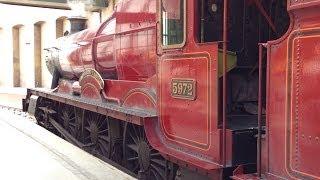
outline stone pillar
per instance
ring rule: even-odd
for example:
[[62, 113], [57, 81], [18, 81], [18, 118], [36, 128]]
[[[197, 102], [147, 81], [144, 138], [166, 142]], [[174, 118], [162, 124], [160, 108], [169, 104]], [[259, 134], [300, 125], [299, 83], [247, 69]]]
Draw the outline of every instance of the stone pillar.
[[56, 19], [56, 38], [58, 38], [64, 36], [64, 33], [67, 31], [65, 30], [71, 31], [67, 29], [66, 30], [67, 17], [63, 16], [64, 17], [60, 17]]
[[12, 50], [13, 72], [13, 86], [16, 87], [20, 87], [21, 85], [20, 72], [21, 74], [20, 67], [20, 58], [22, 54], [21, 53], [21, 40], [20, 42], [21, 36], [22, 26], [20, 25], [15, 25], [12, 29], [12, 43], [13, 52]]
[[34, 24], [34, 39], [33, 37], [34, 45], [34, 71], [35, 81], [34, 86], [37, 87], [42, 87], [42, 68], [44, 68], [41, 63], [42, 61], [42, 52], [44, 48], [42, 43], [43, 43], [42, 39], [43, 39], [42, 35], [43, 29], [43, 24], [46, 23], [41, 21]]
[[25, 88], [28, 87], [34, 87], [35, 83], [35, 76], [34, 51], [34, 28], [33, 24], [29, 24], [24, 26], [20, 29], [20, 86]]

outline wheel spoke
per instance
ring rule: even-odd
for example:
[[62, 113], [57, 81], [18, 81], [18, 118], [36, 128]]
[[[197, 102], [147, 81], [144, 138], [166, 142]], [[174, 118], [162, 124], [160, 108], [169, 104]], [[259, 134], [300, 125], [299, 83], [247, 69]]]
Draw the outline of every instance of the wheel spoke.
[[[129, 123], [126, 129], [124, 138], [125, 146], [125, 159], [127, 164], [127, 168], [133, 172], [138, 174], [139, 169], [143, 170], [148, 171], [148, 179], [161, 180], [165, 180], [167, 175], [166, 169], [167, 165], [166, 161], [157, 150], [153, 149], [151, 145], [149, 144], [147, 139], [143, 128], [130, 124]], [[140, 158], [144, 158], [142, 161], [140, 161]], [[141, 154], [145, 152], [147, 154]]]
[[60, 119], [62, 124], [66, 131], [72, 135], [73, 137], [78, 138], [79, 127], [81, 126], [80, 123], [82, 122], [78, 122], [79, 120], [76, 115], [71, 106], [64, 105], [60, 105]]
[[108, 136], [100, 135], [99, 138], [107, 142], [110, 142], [110, 138]]
[[138, 160], [139, 157], [131, 157], [133, 158], [129, 158], [126, 160], [130, 161], [134, 161]]
[[129, 134], [131, 138], [134, 142], [136, 144], [138, 144], [138, 140], [136, 139], [134, 135], [130, 134], [132, 133], [130, 131]]
[[98, 127], [100, 130], [103, 126], [104, 128], [104, 126], [106, 123], [105, 124], [106, 120], [105, 122], [106, 119], [99, 119]]
[[69, 125], [68, 131], [73, 135], [74, 135], [76, 131], [75, 128], [76, 127], [70, 127]]
[[161, 155], [160, 153], [153, 153], [149, 155], [152, 157], [158, 156], [162, 156]]
[[133, 172], [136, 172], [139, 168], [139, 166], [140, 168], [139, 163], [136, 163], [135, 167], [133, 168]]
[[151, 169], [151, 173], [153, 174], [156, 179], [157, 180], [164, 180], [160, 178], [162, 177], [160, 176], [159, 176], [157, 172], [153, 169]]
[[137, 137], [139, 139], [140, 136], [139, 135], [135, 127], [133, 127], [134, 133], [135, 136], [131, 136], [133, 137]]
[[90, 138], [92, 137], [89, 136], [85, 137], [85, 141], [92, 139]]
[[63, 117], [68, 117], [68, 115], [66, 111], [63, 111], [62, 114]]
[[126, 146], [130, 147], [129, 148], [137, 153], [138, 153], [138, 146], [135, 144], [130, 144]]
[[91, 132], [91, 131], [90, 127], [85, 127], [86, 130], [90, 132]]
[[89, 126], [91, 126], [91, 125], [93, 121], [91, 119], [90, 121], [91, 117], [91, 115], [89, 115], [90, 118], [88, 121], [87, 121]]
[[102, 155], [107, 156], [108, 148], [101, 143], [98, 143], [99, 148]]
[[161, 166], [165, 168], [166, 166], [166, 162], [164, 160], [156, 159], [151, 159], [151, 163], [152, 161], [153, 163]]
[[110, 146], [110, 139], [108, 135], [108, 129], [106, 125], [106, 121], [102, 118], [106, 116], [96, 114], [94, 113], [89, 113], [85, 116], [87, 116], [85, 123], [86, 124], [84, 128], [86, 132], [87, 136], [84, 139], [85, 142], [90, 142], [89, 145], [94, 146], [94, 151], [99, 154], [103, 156], [108, 157], [109, 156]]
[[89, 143], [87, 144], [86, 144], [82, 147], [91, 147], [95, 145], [94, 143]]
[[[145, 141], [146, 140], [143, 132], [143, 129], [141, 128], [138, 129], [140, 139], [141, 141]], [[147, 142], [148, 141], [146, 141], [146, 142]]]
[[109, 129], [106, 129], [102, 130], [97, 133], [102, 134], [103, 134], [109, 131], [107, 130]]
[[153, 164], [150, 164], [151, 168], [159, 175], [160, 175], [162, 179], [165, 179], [165, 171], [161, 169]]

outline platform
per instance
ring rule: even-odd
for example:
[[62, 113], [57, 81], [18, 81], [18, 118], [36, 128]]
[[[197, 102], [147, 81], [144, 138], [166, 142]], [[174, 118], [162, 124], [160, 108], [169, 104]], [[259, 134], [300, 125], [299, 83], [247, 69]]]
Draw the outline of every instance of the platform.
[[26, 97], [27, 91], [27, 89], [25, 88], [7, 88], [1, 87], [0, 90], [0, 105], [16, 108], [22, 109], [22, 99]]
[[0, 107], [0, 140], [1, 144], [0, 153], [0, 170], [1, 168], [0, 179], [21, 180], [27, 179], [38, 180], [129, 180], [135, 179], [114, 167], [89, 154], [74, 146], [53, 134], [35, 124], [27, 115], [22, 112], [4, 109]]

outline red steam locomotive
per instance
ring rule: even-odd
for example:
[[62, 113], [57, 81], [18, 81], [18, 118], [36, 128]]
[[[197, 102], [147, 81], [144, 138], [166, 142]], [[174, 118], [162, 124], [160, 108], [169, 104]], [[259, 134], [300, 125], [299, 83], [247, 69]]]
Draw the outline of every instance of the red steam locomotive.
[[35, 115], [39, 124], [74, 144], [104, 160], [115, 162], [124, 167], [141, 179], [155, 180], [172, 179], [320, 179], [320, 123], [317, 119], [320, 108], [320, 95], [317, 91], [320, 79], [320, 0], [123, 0], [118, 3], [112, 16], [96, 30], [84, 30], [58, 39], [55, 46], [48, 49], [48, 68], [53, 73], [52, 90], [36, 89], [28, 89], [28, 94], [24, 102], [24, 109]]

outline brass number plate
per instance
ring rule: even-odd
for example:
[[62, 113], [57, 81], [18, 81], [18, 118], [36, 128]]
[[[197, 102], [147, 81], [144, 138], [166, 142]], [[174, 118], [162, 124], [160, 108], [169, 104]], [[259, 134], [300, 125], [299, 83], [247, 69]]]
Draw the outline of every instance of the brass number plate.
[[171, 86], [171, 93], [174, 98], [185, 99], [191, 100], [195, 100], [196, 96], [196, 82], [195, 80], [185, 79], [172, 79]]

